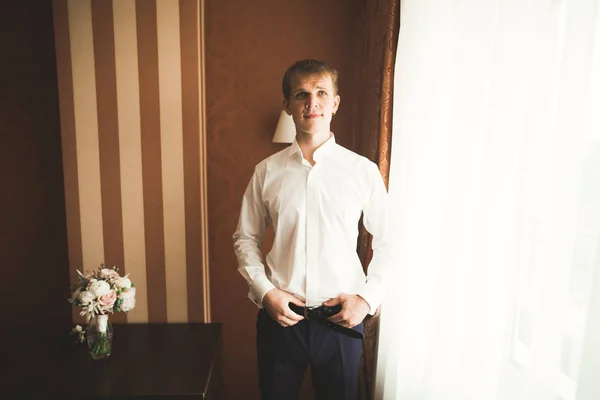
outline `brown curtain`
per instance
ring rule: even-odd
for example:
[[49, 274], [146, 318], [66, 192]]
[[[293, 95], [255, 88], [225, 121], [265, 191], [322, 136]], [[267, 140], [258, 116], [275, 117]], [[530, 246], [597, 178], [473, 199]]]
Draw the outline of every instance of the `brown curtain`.
[[[364, 3], [365, 9], [363, 13], [364, 41], [357, 50], [362, 53], [360, 59], [365, 60], [358, 72], [362, 86], [361, 90], [362, 94], [359, 106], [358, 121], [357, 152], [377, 163], [387, 189], [389, 174], [391, 147], [392, 113], [394, 70], [400, 20], [400, 0], [369, 0]], [[374, 316], [365, 319], [365, 339], [363, 343], [363, 354], [361, 359], [359, 381], [359, 400], [369, 400], [373, 398], [375, 369], [379, 320], [379, 309]], [[364, 267], [367, 267], [372, 257], [371, 237], [361, 224], [358, 247], [358, 252]]]

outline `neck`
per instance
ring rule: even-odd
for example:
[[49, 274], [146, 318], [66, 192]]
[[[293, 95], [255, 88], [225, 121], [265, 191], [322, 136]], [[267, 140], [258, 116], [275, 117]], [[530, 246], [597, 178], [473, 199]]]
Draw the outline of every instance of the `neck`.
[[313, 157], [314, 152], [324, 143], [331, 138], [332, 134], [329, 130], [325, 132], [313, 134], [308, 134], [304, 132], [297, 132], [296, 139], [300, 148], [302, 152], [303, 157], [313, 165], [315, 164]]

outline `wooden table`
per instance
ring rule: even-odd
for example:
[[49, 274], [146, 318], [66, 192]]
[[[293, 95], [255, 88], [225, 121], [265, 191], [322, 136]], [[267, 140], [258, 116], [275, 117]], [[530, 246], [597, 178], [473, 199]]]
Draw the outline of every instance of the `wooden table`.
[[222, 393], [221, 364], [221, 324], [190, 323], [186, 324], [113, 324], [114, 336], [111, 356], [102, 360], [92, 360], [86, 344], [67, 345], [64, 340], [72, 326], [59, 329], [55, 327], [39, 327], [12, 339], [2, 350], [2, 375], [0, 387], [0, 398], [114, 398], [159, 399], [176, 398], [219, 399]]

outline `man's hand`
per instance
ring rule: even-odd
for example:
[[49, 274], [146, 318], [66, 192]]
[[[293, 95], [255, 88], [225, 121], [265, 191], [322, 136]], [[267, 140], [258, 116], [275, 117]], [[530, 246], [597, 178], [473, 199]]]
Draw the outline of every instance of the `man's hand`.
[[288, 303], [290, 302], [302, 307], [306, 306], [303, 302], [288, 292], [275, 288], [268, 291], [263, 298], [262, 303], [270, 317], [280, 325], [284, 327], [288, 327], [294, 325], [305, 318], [304, 317], [295, 313], [289, 308]]
[[329, 320], [345, 327], [351, 328], [361, 323], [370, 310], [369, 304], [359, 295], [342, 294], [323, 303], [324, 306], [331, 307], [337, 305], [343, 306], [340, 312], [330, 317]]

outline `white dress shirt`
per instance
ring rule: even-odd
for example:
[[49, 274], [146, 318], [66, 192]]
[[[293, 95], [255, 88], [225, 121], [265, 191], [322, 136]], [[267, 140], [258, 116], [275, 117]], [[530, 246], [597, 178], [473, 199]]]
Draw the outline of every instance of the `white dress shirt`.
[[[273, 288], [284, 290], [303, 300], [308, 307], [320, 306], [323, 302], [343, 293], [360, 295], [369, 305], [371, 315], [375, 312], [383, 297], [384, 273], [392, 261], [387, 193], [378, 168], [373, 162], [337, 144], [333, 136], [313, 153], [314, 166], [304, 159], [296, 140], [287, 148], [267, 158], [257, 165], [243, 197], [238, 225], [233, 236], [239, 271], [249, 285], [249, 298], [261, 308], [264, 295]], [[362, 213], [365, 228], [373, 235], [373, 256], [365, 276], [357, 251], [358, 224]], [[266, 225], [273, 223], [274, 242], [266, 258], [266, 269], [260, 248], [264, 238]]]

